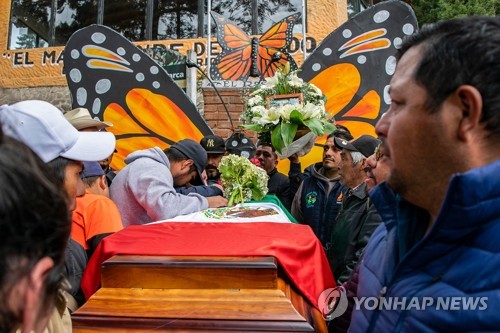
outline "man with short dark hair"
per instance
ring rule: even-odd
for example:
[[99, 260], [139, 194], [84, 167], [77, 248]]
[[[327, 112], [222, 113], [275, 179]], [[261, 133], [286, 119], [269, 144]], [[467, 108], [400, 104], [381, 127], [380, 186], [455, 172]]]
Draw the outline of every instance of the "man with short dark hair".
[[226, 153], [225, 144], [224, 140], [220, 136], [214, 135], [208, 135], [201, 139], [200, 143], [207, 153], [207, 165], [205, 169], [207, 176], [207, 184], [210, 185], [215, 184], [219, 184], [220, 177], [220, 173], [218, 167], [222, 158]]
[[268, 184], [268, 194], [273, 194], [277, 196], [285, 208], [289, 211], [291, 208], [290, 185], [288, 177], [283, 174], [278, 172], [277, 168], [278, 160], [278, 156], [276, 151], [272, 145], [261, 142], [257, 144], [257, 149], [254, 157], [259, 160], [261, 167], [265, 170], [269, 177]]
[[224, 194], [221, 184], [219, 184], [220, 180], [220, 173], [218, 169], [219, 164], [226, 151], [224, 141], [221, 137], [214, 135], [209, 135], [201, 138], [200, 144], [207, 153], [207, 164], [205, 169], [207, 185], [203, 184], [203, 185], [192, 186], [191, 184], [186, 184], [189, 186], [176, 187], [176, 192], [186, 195], [190, 193], [196, 193], [206, 197], [217, 196], [221, 196]]
[[388, 181], [374, 188], [370, 195], [384, 222], [376, 230], [369, 242], [359, 268], [358, 296], [389, 301], [406, 299], [388, 307], [369, 307], [362, 304], [353, 313], [350, 332], [383, 331], [418, 332], [444, 332], [498, 331], [500, 324], [498, 309], [500, 300], [500, 134], [500, 17], [492, 17], [469, 17], [440, 22], [426, 26], [403, 42], [399, 51], [399, 60], [388, 91], [393, 103], [378, 123], [375, 130], [382, 140], [381, 152], [390, 169]]
[[[350, 138], [346, 134], [340, 131], [336, 131], [328, 135], [324, 145], [323, 156], [323, 161], [315, 164], [311, 175], [305, 178], [299, 186], [294, 198], [292, 205], [292, 214], [297, 220], [300, 223], [309, 225], [322, 244], [326, 251], [329, 247], [333, 223], [339, 211], [343, 194], [347, 191], [347, 187], [340, 183], [338, 166], [340, 162], [340, 152], [343, 150], [335, 146], [334, 142], [334, 138], [338, 135], [344, 139]], [[299, 177], [300, 173], [300, 164], [291, 162], [289, 175], [291, 183], [298, 180], [293, 180], [293, 177]]]
[[164, 151], [157, 147], [131, 153], [125, 160], [127, 166], [120, 171], [113, 181], [111, 188], [111, 197], [117, 205], [122, 216], [123, 226], [149, 223], [195, 212], [208, 208], [226, 206], [227, 200], [220, 196], [204, 197], [195, 193], [184, 195], [176, 192], [175, 187], [181, 187], [188, 183], [195, 184], [202, 184], [202, 175], [207, 162], [207, 154], [200, 144], [190, 139], [183, 139]]

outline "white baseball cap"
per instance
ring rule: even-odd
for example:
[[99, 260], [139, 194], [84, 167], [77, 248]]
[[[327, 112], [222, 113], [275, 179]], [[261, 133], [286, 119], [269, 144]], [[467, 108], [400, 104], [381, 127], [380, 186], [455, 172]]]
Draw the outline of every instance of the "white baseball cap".
[[48, 102], [36, 100], [28, 100], [9, 105], [0, 105], [0, 122], [4, 133], [26, 144], [46, 163], [60, 156], [74, 161], [99, 161], [105, 159], [114, 152], [116, 140], [112, 133], [104, 132], [79, 132], [66, 120], [61, 111]]

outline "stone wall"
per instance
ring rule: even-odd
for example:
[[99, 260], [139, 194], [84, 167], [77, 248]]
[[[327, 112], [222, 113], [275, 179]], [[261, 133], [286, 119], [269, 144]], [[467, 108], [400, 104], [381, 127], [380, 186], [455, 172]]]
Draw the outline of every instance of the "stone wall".
[[11, 104], [25, 100], [36, 99], [50, 102], [63, 111], [67, 111], [71, 109], [71, 96], [69, 90], [66, 86], [61, 87], [57, 86], [52, 87], [33, 87], [6, 89], [8, 88], [0, 88], [0, 105], [7, 104]]

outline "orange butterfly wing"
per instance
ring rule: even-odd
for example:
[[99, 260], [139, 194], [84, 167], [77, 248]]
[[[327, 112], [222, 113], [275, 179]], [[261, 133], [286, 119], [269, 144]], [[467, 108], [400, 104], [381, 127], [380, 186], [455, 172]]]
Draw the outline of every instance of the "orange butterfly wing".
[[246, 33], [233, 23], [212, 11], [212, 15], [217, 25], [217, 40], [222, 48], [222, 52], [215, 59], [211, 67], [211, 75], [214, 80], [236, 80], [248, 78], [252, 62], [251, 55], [252, 52], [251, 39]]
[[[291, 70], [295, 70], [297, 66], [294, 60], [287, 52], [287, 50], [292, 40], [293, 34], [293, 27], [299, 20], [302, 14], [298, 13], [295, 13], [276, 23], [260, 37], [257, 55], [257, 65], [262, 77], [268, 77], [273, 76], [277, 69], [284, 66], [287, 62], [290, 63]], [[273, 57], [278, 52], [282, 53], [278, 61], [272, 61]]]
[[[389, 106], [390, 102], [387, 93], [388, 85], [395, 68], [396, 61], [395, 54], [404, 36], [412, 33], [418, 26], [414, 13], [408, 5], [402, 2], [382, 2], [360, 13], [328, 35], [304, 63], [298, 75], [306, 81], [314, 84], [320, 88], [327, 98], [326, 107], [329, 117], [335, 117], [335, 123], [344, 125], [349, 129], [355, 138], [363, 134], [376, 135], [374, 128], [377, 121]], [[316, 139], [316, 145], [309, 154], [301, 158], [301, 165], [305, 167], [322, 160], [323, 149], [319, 146], [325, 143], [325, 137]], [[289, 169], [289, 161], [281, 161], [278, 168], [283, 172]]]
[[[293, 14], [276, 23], [259, 38], [251, 38], [243, 31], [233, 23], [212, 11], [212, 15], [217, 26], [217, 41], [221, 45], [222, 49], [221, 53], [216, 57], [210, 69], [210, 73], [213, 79], [218, 80], [246, 80], [250, 74], [255, 61], [258, 76], [265, 77], [272, 76], [278, 67], [283, 66], [289, 61], [292, 70], [297, 68], [295, 61], [287, 52], [293, 36], [293, 27], [300, 17], [300, 13]], [[281, 52], [281, 58], [277, 61], [272, 61], [273, 55], [277, 52]]]

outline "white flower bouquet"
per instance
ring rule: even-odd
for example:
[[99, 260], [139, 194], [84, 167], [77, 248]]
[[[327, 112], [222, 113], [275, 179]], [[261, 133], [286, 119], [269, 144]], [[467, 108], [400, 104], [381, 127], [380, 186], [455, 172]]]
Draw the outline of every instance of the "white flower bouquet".
[[229, 199], [228, 206], [231, 206], [236, 203], [244, 203], [245, 201], [256, 200], [261, 200], [268, 192], [267, 184], [269, 178], [265, 170], [251, 163], [247, 158], [231, 154], [223, 157], [218, 168], [221, 174], [221, 180], [225, 195]]
[[298, 129], [305, 128], [319, 136], [324, 134], [333, 132], [335, 128], [332, 123], [333, 119], [328, 120], [325, 104], [326, 99], [321, 90], [312, 84], [305, 82], [297, 76], [297, 71], [289, 72], [289, 66], [283, 70], [279, 69], [273, 77], [266, 78], [264, 83], [256, 88], [250, 95], [246, 103], [246, 110], [241, 117], [244, 121], [244, 128], [258, 132], [259, 139], [273, 145], [277, 151], [281, 153], [282, 149], [288, 147], [294, 140]]

